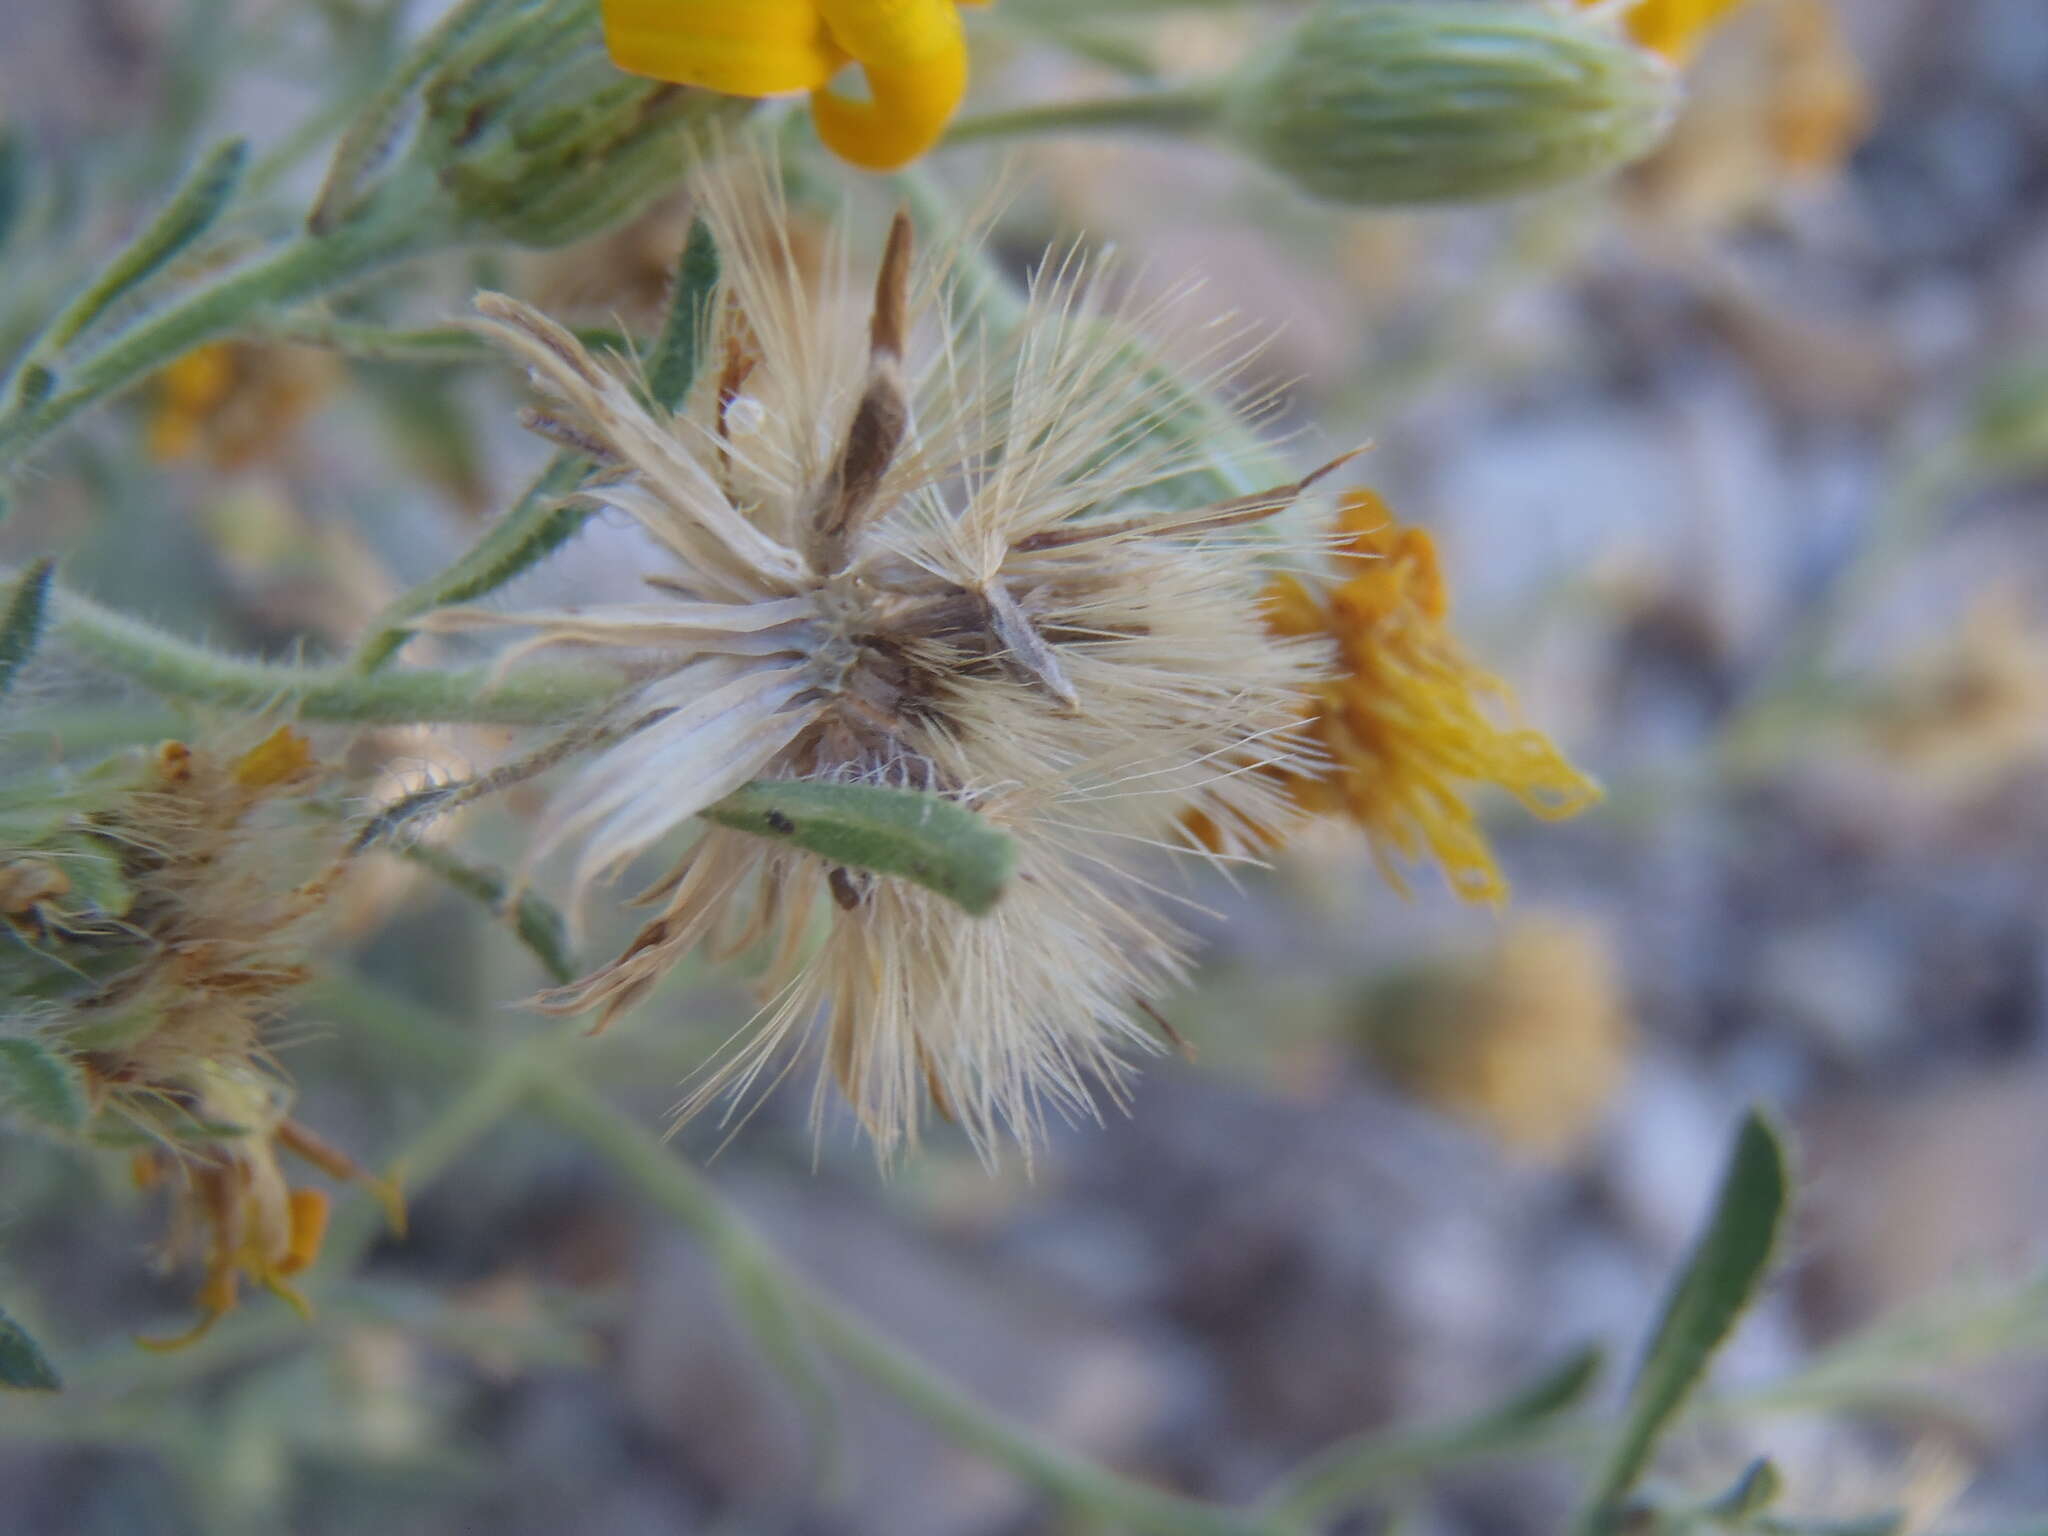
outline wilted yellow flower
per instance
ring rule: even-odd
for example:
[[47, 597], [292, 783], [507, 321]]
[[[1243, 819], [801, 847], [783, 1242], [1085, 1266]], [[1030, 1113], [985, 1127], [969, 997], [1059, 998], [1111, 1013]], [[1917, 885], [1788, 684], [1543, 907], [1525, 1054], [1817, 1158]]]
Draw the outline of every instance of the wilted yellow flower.
[[927, 1097], [986, 1149], [1004, 1125], [1028, 1141], [1046, 1104], [1085, 1110], [1090, 1077], [1117, 1081], [1119, 1048], [1144, 1041], [1143, 1008], [1183, 974], [1190, 940], [1149, 898], [1195, 811], [1234, 826], [1290, 820], [1284, 779], [1222, 765], [1290, 766], [1300, 704], [1330, 647], [1276, 637], [1261, 620], [1256, 549], [1240, 531], [1285, 507], [1300, 487], [1191, 511], [1163, 488], [1199, 463], [1195, 447], [1155, 431], [1160, 385], [1128, 323], [1105, 310], [1098, 284], [1069, 272], [1041, 284], [1015, 337], [1004, 342], [945, 304], [940, 269], [915, 270], [906, 220], [893, 229], [869, 310], [834, 251], [822, 295], [808, 292], [777, 229], [713, 208], [729, 283], [720, 357], [676, 419], [648, 411], [632, 377], [592, 359], [560, 328], [506, 299], [483, 301], [490, 329], [555, 392], [570, 432], [610, 461], [597, 495], [641, 523], [676, 563], [648, 580], [652, 602], [546, 613], [443, 612], [435, 628], [529, 627], [535, 644], [602, 646], [638, 654], [646, 682], [617, 713], [633, 730], [597, 755], [558, 797], [539, 831], [538, 853], [573, 845], [578, 895], [749, 780], [770, 778], [914, 788], [970, 809], [1014, 839], [1017, 874], [985, 917], [905, 880], [856, 874], [824, 858], [721, 826], [707, 828], [644, 899], [656, 914], [616, 961], [546, 1001], [608, 1019], [642, 999], [685, 953], [767, 951], [763, 1013], [690, 1103], [761, 1081], [782, 1045], [811, 1036], [882, 1151], [914, 1136]]
[[333, 371], [327, 359], [307, 349], [221, 341], [196, 348], [164, 368], [151, 385], [147, 421], [147, 449], [161, 463], [201, 456], [222, 471], [238, 470], [273, 452], [326, 393]]
[[[912, 160], [935, 144], [965, 95], [969, 53], [956, 5], [986, 0], [603, 0], [603, 21], [613, 61], [629, 72], [737, 96], [762, 97], [809, 91], [820, 138], [840, 156], [867, 169], [891, 170]], [[867, 82], [869, 100], [855, 101], [828, 88], [834, 77], [849, 65], [858, 65]]]
[[1333, 636], [1339, 649], [1339, 677], [1313, 691], [1314, 731], [1329, 760], [1322, 766], [1293, 770], [1289, 787], [1305, 810], [1348, 817], [1366, 831], [1384, 876], [1405, 891], [1399, 863], [1434, 857], [1459, 895], [1474, 901], [1501, 901], [1508, 890], [1467, 796], [1479, 784], [1497, 784], [1537, 816], [1552, 820], [1575, 814], [1599, 798], [1599, 787], [1571, 766], [1541, 732], [1512, 722], [1513, 699], [1505, 683], [1474, 665], [1446, 625], [1448, 600], [1433, 541], [1424, 530], [1400, 525], [1371, 491], [1347, 496], [1338, 520], [1343, 578], [1323, 592], [1292, 576], [1278, 578], [1267, 591], [1269, 624], [1282, 637]]
[[278, 1157], [280, 1147], [295, 1152], [336, 1178], [361, 1177], [353, 1161], [286, 1119], [290, 1095], [282, 1082], [268, 1073], [228, 1066], [206, 1068], [187, 1079], [181, 1108], [198, 1122], [229, 1134], [188, 1147], [161, 1146], [135, 1155], [132, 1172], [139, 1187], [169, 1183], [173, 1201], [167, 1257], [197, 1251], [205, 1274], [195, 1300], [201, 1315], [190, 1331], [172, 1338], [142, 1340], [146, 1347], [168, 1351], [196, 1341], [238, 1303], [242, 1281], [253, 1282], [309, 1317], [309, 1306], [289, 1281], [315, 1262], [326, 1232], [330, 1201], [322, 1190], [289, 1187]]
[[1913, 779], [1933, 791], [1957, 797], [1977, 793], [2048, 754], [2048, 639], [2013, 591], [1997, 590], [1977, 602], [1953, 636], [1935, 651], [1915, 658], [1882, 695], [1868, 723], [1879, 748]]
[[1406, 1004], [1373, 1021], [1372, 1032], [1382, 1060], [1393, 1075], [1422, 1097], [1478, 1124], [1503, 1141], [1536, 1157], [1560, 1158], [1584, 1140], [1619, 1086], [1627, 1066], [1632, 1028], [1612, 949], [1602, 929], [1582, 919], [1553, 912], [1514, 918], [1485, 955], [1418, 990]]
[[282, 727], [249, 750], [229, 755], [168, 741], [137, 768], [103, 773], [86, 806], [58, 814], [33, 848], [0, 860], [0, 906], [31, 954], [64, 987], [30, 1005], [36, 1040], [62, 1056], [81, 1083], [81, 1113], [68, 1129], [91, 1144], [136, 1149], [137, 1178], [173, 1190], [172, 1255], [198, 1250], [204, 1267], [198, 1327], [165, 1346], [189, 1342], [234, 1304], [244, 1278], [297, 1302], [286, 1281], [316, 1255], [327, 1209], [324, 1195], [288, 1187], [277, 1152], [292, 1151], [337, 1178], [358, 1176], [353, 1163], [289, 1120], [291, 1088], [270, 1060], [263, 1036], [305, 977], [309, 930], [343, 868], [334, 829], [305, 816], [302, 797], [322, 776], [307, 739]]

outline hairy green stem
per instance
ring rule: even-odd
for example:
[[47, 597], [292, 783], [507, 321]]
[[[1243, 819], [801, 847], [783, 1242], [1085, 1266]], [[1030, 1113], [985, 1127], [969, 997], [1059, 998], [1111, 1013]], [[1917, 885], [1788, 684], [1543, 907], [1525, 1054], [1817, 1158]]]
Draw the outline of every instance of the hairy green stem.
[[440, 232], [430, 221], [379, 217], [344, 227], [327, 236], [300, 236], [265, 258], [232, 273], [131, 326], [82, 363], [59, 373], [47, 395], [20, 397], [0, 422], [0, 476], [17, 466], [51, 434], [87, 408], [126, 389], [196, 347], [229, 335], [265, 310], [290, 305], [332, 290], [428, 246]]
[[1070, 133], [1112, 128], [1185, 135], [1212, 127], [1222, 110], [1223, 92], [1212, 83], [1121, 96], [1041, 105], [966, 117], [956, 121], [942, 142], [945, 147], [984, 140], [1051, 133]]
[[[515, 726], [564, 724], [603, 705], [619, 692], [621, 677], [600, 669], [538, 666], [519, 669], [494, 681], [489, 669], [393, 672], [365, 675], [344, 666], [294, 664], [226, 656], [66, 591], [53, 590], [50, 636], [70, 653], [123, 675], [167, 697], [246, 711], [278, 709], [305, 720], [362, 724], [467, 723]], [[0, 567], [0, 587], [14, 575]]]
[[[360, 360], [436, 366], [503, 362], [503, 353], [479, 333], [456, 325], [416, 328], [389, 327], [338, 319], [323, 314], [302, 312], [270, 320], [260, 319], [242, 329], [241, 335], [329, 350]], [[613, 327], [577, 327], [572, 329], [580, 343], [594, 351], [627, 352], [632, 338]]]

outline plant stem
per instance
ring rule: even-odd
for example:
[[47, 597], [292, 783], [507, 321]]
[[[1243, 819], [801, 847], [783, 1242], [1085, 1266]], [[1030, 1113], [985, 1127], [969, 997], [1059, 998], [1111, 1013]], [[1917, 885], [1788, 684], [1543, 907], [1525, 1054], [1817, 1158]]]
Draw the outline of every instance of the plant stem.
[[783, 1304], [807, 1325], [817, 1340], [952, 1441], [1003, 1465], [1042, 1492], [1104, 1517], [1115, 1526], [1173, 1536], [1298, 1536], [1299, 1526], [1277, 1516], [1243, 1514], [1207, 1505], [1147, 1486], [1053, 1447], [970, 1399], [861, 1320], [783, 1268], [763, 1243], [662, 1140], [624, 1116], [569, 1073], [557, 1072], [534, 1081], [533, 1100], [550, 1118], [582, 1139], [650, 1200], [694, 1230], [714, 1252], [780, 1290]]
[[[412, 329], [388, 327], [337, 319], [323, 314], [302, 312], [271, 320], [259, 320], [241, 331], [251, 337], [331, 350], [359, 360], [436, 366], [503, 362], [504, 354], [478, 333], [456, 325]], [[632, 342], [626, 333], [611, 327], [573, 327], [577, 339], [589, 349], [627, 352]]]
[[[563, 724], [606, 703], [622, 685], [617, 674], [587, 668], [527, 667], [494, 680], [490, 668], [360, 674], [344, 666], [305, 666], [222, 655], [69, 592], [54, 589], [51, 637], [68, 650], [169, 697], [246, 711], [283, 710], [305, 720], [364, 724], [467, 723], [516, 726]], [[0, 567], [0, 586], [14, 574]]]
[[956, 122], [942, 142], [946, 146], [997, 138], [1121, 128], [1180, 135], [1206, 130], [1219, 116], [1223, 101], [1222, 89], [1213, 83], [1089, 100], [1047, 104], [967, 117]]
[[426, 247], [441, 232], [428, 221], [380, 216], [346, 226], [327, 236], [301, 235], [264, 259], [236, 271], [121, 332], [95, 355], [58, 376], [56, 387], [40, 400], [20, 400], [0, 420], [0, 474], [17, 466], [52, 432], [89, 407], [128, 388], [190, 350], [231, 333], [264, 309], [288, 305], [333, 289]]
[[[764, 1293], [780, 1313], [954, 1442], [1000, 1464], [1046, 1494], [1107, 1518], [1114, 1526], [1166, 1536], [1302, 1536], [1303, 1527], [1282, 1515], [1231, 1512], [1146, 1486], [1047, 1444], [972, 1400], [786, 1268], [747, 1223], [728, 1208], [704, 1178], [677, 1156], [669, 1145], [600, 1097], [558, 1053], [560, 1039], [545, 1039], [522, 1053], [527, 1102], [564, 1130], [579, 1138], [643, 1195], [693, 1231], [723, 1268], [728, 1281]], [[353, 975], [326, 977], [313, 999], [320, 1011], [374, 1030], [382, 1040], [441, 1070], [465, 1071], [476, 1064], [471, 1050], [451, 1039], [435, 1015]], [[484, 1093], [480, 1087], [454, 1101], [457, 1106]], [[493, 1108], [504, 1104], [495, 1087], [488, 1097]]]

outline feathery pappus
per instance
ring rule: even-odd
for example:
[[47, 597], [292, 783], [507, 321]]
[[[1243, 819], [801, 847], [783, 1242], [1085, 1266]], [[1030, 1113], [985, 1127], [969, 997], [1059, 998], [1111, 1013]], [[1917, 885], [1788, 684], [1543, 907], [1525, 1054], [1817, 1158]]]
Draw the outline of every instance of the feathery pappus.
[[[784, 845], [710, 825], [641, 901], [655, 914], [616, 960], [543, 998], [545, 1008], [610, 1020], [640, 1001], [685, 953], [767, 952], [761, 1012], [699, 1079], [684, 1112], [762, 1084], [793, 1041], [818, 1036], [827, 1066], [883, 1155], [914, 1139], [927, 1099], [988, 1154], [1005, 1126], [1028, 1148], [1047, 1110], [1089, 1113], [1091, 1081], [1117, 1088], [1123, 1050], [1150, 1042], [1142, 1018], [1185, 971], [1191, 939], [1173, 917], [1172, 857], [1236, 858], [1298, 815], [1283, 778], [1311, 756], [1300, 700], [1328, 668], [1329, 642], [1274, 634], [1259, 599], [1275, 568], [1317, 564], [1321, 546], [1281, 515], [1315, 479], [1193, 508], [1183, 490], [1201, 451], [1159, 423], [1184, 393], [1138, 343], [1146, 317], [1118, 313], [1098, 270], [1050, 262], [1008, 333], [950, 303], [947, 253], [919, 262], [907, 217], [894, 221], [869, 299], [837, 237], [817, 282], [800, 272], [782, 217], [747, 218], [729, 192], [709, 210], [724, 264], [711, 365], [677, 414], [650, 411], [629, 367], [593, 357], [559, 326], [506, 297], [481, 298], [482, 323], [549, 391], [552, 427], [605, 465], [590, 494], [634, 519], [675, 561], [640, 603], [547, 612], [442, 611], [434, 628], [527, 628], [520, 650], [566, 644], [638, 653], [641, 680], [618, 717], [632, 722], [577, 771], [543, 817], [533, 857], [573, 847], [575, 900], [748, 780], [785, 778], [921, 789], [970, 808], [1015, 839], [1018, 871], [994, 911], [975, 918], [919, 885], [860, 874]], [[1243, 331], [1220, 320], [1202, 364], [1211, 385], [1243, 361]]]

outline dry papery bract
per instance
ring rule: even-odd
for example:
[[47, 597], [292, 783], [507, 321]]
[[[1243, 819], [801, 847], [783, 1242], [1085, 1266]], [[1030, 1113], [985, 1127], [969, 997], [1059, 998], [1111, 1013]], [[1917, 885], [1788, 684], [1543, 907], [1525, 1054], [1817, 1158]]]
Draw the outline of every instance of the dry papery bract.
[[[540, 424], [601, 457], [596, 499], [631, 516], [673, 559], [642, 602], [547, 612], [443, 611], [436, 628], [528, 628], [519, 652], [562, 643], [635, 652], [643, 680], [616, 714], [624, 729], [559, 792], [538, 831], [534, 857], [573, 847], [576, 901], [714, 801], [754, 778], [796, 778], [927, 790], [973, 808], [1016, 839], [1016, 879], [992, 913], [976, 919], [931, 892], [727, 829], [703, 829], [668, 875], [637, 899], [656, 913], [618, 959], [542, 1000], [550, 1010], [612, 1018], [641, 1000], [686, 952], [763, 954], [763, 1008], [696, 1081], [683, 1112], [760, 1085], [792, 1042], [818, 1032], [834, 1079], [885, 1156], [914, 1137], [927, 1099], [990, 1156], [1005, 1125], [1029, 1148], [1047, 1109], [1091, 1114], [1090, 1081], [1118, 1084], [1120, 1049], [1150, 1042], [1143, 1019], [1185, 972], [1191, 940], [1172, 916], [1172, 854], [1223, 860], [1250, 856], [1249, 829], [1291, 825], [1295, 812], [1272, 772], [1303, 762], [1302, 695], [1326, 669], [1327, 645], [1271, 634], [1258, 597], [1273, 570], [1319, 566], [1321, 544], [1284, 515], [1313, 480], [1191, 509], [1183, 490], [1202, 455], [1164, 420], [1232, 372], [1247, 351], [1240, 325], [1216, 321], [1190, 381], [1176, 382], [1139, 339], [1169, 319], [1188, 336], [1186, 302], [1120, 316], [1098, 272], [1078, 257], [1046, 263], [1012, 332], [964, 312], [945, 277], [952, 251], [918, 262], [907, 218], [894, 221], [870, 300], [837, 233], [826, 238], [822, 278], [804, 281], [780, 202], [758, 182], [708, 199], [725, 269], [708, 366], [676, 418], [650, 411], [630, 369], [593, 358], [559, 326], [506, 298], [482, 298], [483, 322], [553, 397]], [[1184, 830], [1197, 814], [1222, 834], [1201, 847]]]

